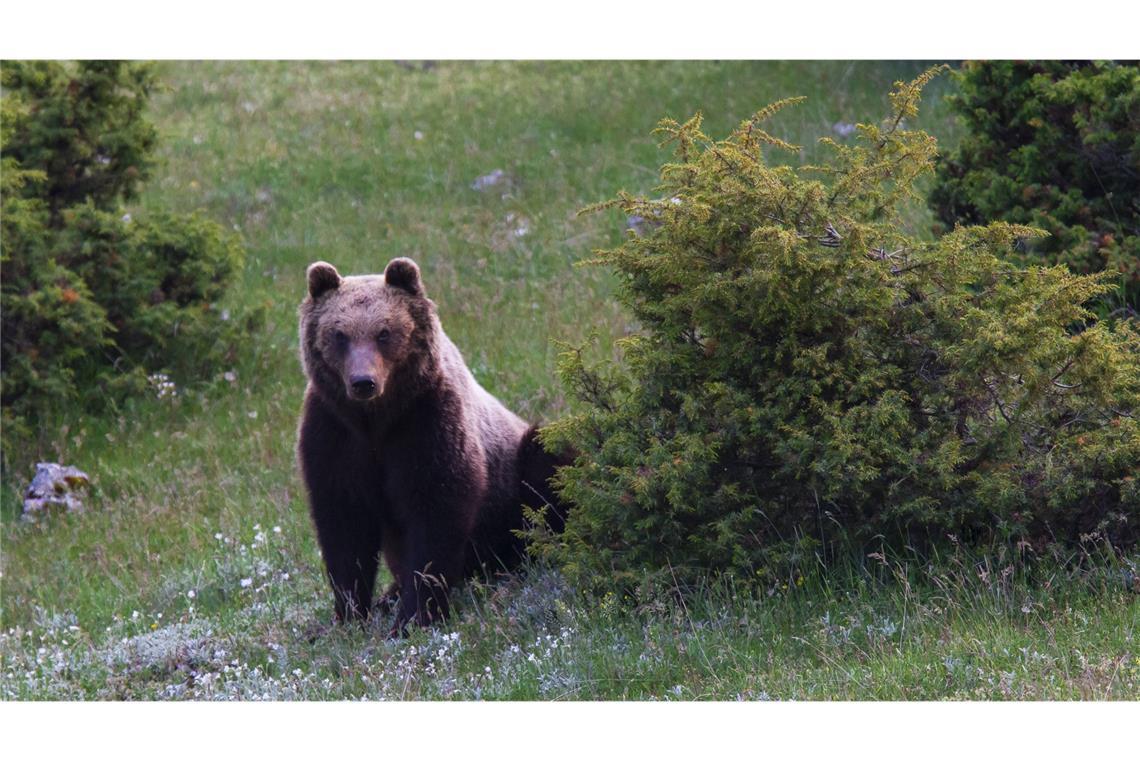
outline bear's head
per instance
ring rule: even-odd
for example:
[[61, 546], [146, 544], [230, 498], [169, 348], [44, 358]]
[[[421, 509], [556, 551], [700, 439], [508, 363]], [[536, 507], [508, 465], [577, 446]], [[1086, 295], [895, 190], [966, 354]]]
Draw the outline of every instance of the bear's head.
[[395, 258], [388, 264], [383, 275], [341, 276], [334, 266], [325, 262], [312, 263], [307, 270], [308, 295], [300, 309], [301, 355], [306, 374], [319, 392], [332, 399], [366, 405], [388, 398], [407, 395], [408, 391], [424, 387], [433, 373], [438, 322], [434, 305], [426, 296], [417, 264], [406, 258]]

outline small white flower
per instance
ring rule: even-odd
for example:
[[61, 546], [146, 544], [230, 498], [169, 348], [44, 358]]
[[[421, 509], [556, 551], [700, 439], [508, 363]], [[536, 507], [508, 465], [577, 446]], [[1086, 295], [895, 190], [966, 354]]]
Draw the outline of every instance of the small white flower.
[[424, 134], [421, 130], [416, 130], [413, 135], [415, 140], [421, 140], [424, 138]]
[[251, 410], [253, 411], [248, 412], [247, 416], [251, 419], [257, 419], [259, 413], [255, 410]]
[[127, 213], [122, 216], [122, 221], [125, 223], [129, 223], [133, 220], [131, 214]]
[[219, 532], [218, 532], [214, 534], [214, 538], [217, 540], [222, 540], [223, 538], [223, 534]]
[[272, 529], [273, 533], [278, 534], [282, 532], [280, 526], [274, 526]]
[[246, 588], [252, 585], [253, 581], [252, 578], [244, 578], [240, 580], [240, 585], [242, 588]]
[[194, 589], [191, 589], [187, 591], [187, 597], [191, 599], [195, 598], [196, 597], [196, 593]]

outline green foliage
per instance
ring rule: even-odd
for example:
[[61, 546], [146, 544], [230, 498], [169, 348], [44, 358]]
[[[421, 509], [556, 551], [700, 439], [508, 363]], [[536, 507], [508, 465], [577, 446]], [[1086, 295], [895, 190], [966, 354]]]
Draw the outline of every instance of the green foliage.
[[135, 196], [148, 171], [156, 132], [141, 114], [154, 83], [148, 66], [110, 62], [86, 62], [71, 66], [53, 62], [5, 63], [3, 68], [2, 287], [3, 334], [0, 340], [5, 457], [16, 442], [27, 438], [39, 418], [55, 410], [77, 407], [89, 410], [145, 386], [148, 372], [173, 372], [181, 381], [200, 377], [223, 360], [232, 360], [235, 347], [248, 326], [223, 319], [214, 306], [245, 257], [239, 243], [216, 224], [196, 215], [184, 218], [162, 213], [133, 221], [121, 204]]
[[633, 583], [648, 571], [685, 582], [711, 572], [750, 578], [770, 565], [832, 556], [841, 542], [867, 542], [878, 536], [915, 545], [953, 533], [965, 540], [1074, 538], [1096, 529], [1121, 540], [1135, 535], [1140, 515], [1135, 467], [1140, 458], [1140, 335], [1132, 325], [1085, 324], [1092, 314], [1082, 305], [1112, 288], [1102, 275], [1074, 275], [1063, 267], [1018, 269], [1004, 258], [1020, 240], [1040, 233], [1007, 223], [959, 228], [932, 243], [912, 238], [898, 224], [899, 202], [913, 196], [912, 183], [933, 166], [934, 138], [905, 128], [934, 69], [908, 84], [896, 83], [890, 117], [881, 125], [860, 125], [855, 146], [824, 139], [833, 157], [826, 165], [802, 170], [767, 163], [764, 153], [787, 147], [760, 129], [761, 121], [794, 101], [781, 101], [746, 121], [725, 140], [712, 142], [700, 129], [701, 119], [662, 122], [658, 131], [675, 147], [676, 160], [662, 167], [659, 201], [625, 195], [603, 205], [656, 221], [654, 231], [597, 254], [593, 262], [613, 269], [620, 281], [619, 297], [644, 329], [622, 342], [625, 366], [589, 365], [579, 345], [562, 353], [561, 375], [582, 408], [548, 428], [545, 441], [581, 452], [575, 464], [559, 472], [560, 491], [573, 505], [564, 537], [540, 536], [535, 549], [559, 562], [578, 582]]
[[1051, 235], [1019, 245], [1015, 257], [1022, 262], [1064, 263], [1077, 273], [1111, 271], [1123, 285], [1124, 298], [1134, 311], [1140, 304], [1140, 63], [1041, 62], [968, 62], [957, 76], [962, 92], [950, 101], [969, 131], [956, 151], [937, 164], [937, 183], [930, 196], [930, 207], [947, 227], [999, 219], [1039, 227]]
[[152, 69], [144, 65], [127, 65], [113, 61], [89, 61], [72, 68], [51, 61], [5, 63], [3, 81], [6, 97], [13, 96], [29, 106], [3, 147], [6, 155], [26, 167], [36, 167], [46, 174], [46, 184], [39, 192], [55, 218], [64, 208], [88, 202], [103, 210], [115, 210], [121, 201], [135, 198], [139, 184], [149, 173], [157, 131], [142, 115], [155, 83]]

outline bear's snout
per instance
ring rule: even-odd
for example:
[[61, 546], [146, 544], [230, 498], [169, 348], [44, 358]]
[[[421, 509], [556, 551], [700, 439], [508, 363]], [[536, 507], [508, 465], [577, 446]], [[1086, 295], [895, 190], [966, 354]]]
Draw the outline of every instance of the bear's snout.
[[358, 375], [350, 378], [350, 391], [353, 396], [360, 400], [366, 400], [372, 397], [375, 393], [377, 389], [377, 384], [374, 377], [363, 375]]
[[377, 397], [383, 392], [387, 373], [385, 363], [375, 347], [365, 344], [352, 344], [349, 349], [343, 369], [346, 392], [350, 399], [361, 401], [368, 401]]

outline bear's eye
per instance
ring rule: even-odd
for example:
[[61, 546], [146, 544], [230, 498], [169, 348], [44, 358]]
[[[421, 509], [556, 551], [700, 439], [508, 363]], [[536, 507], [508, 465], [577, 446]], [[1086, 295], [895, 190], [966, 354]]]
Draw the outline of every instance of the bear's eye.
[[348, 336], [344, 332], [337, 330], [334, 334], [334, 342], [337, 348], [343, 350], [348, 346], [349, 340]]
[[389, 341], [390, 337], [390, 330], [387, 328], [382, 328], [377, 335], [376, 339], [378, 343], [385, 343]]

